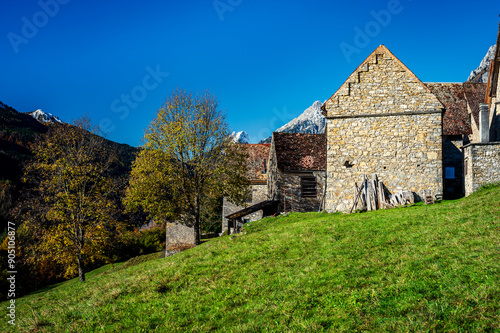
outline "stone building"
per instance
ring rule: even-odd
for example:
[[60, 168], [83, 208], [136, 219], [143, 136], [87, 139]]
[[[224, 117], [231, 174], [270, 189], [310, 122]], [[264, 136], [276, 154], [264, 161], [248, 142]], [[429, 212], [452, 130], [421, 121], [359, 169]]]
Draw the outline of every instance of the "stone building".
[[326, 166], [326, 136], [323, 134], [308, 134], [286, 133], [273, 132], [269, 160], [268, 187], [269, 199], [275, 201], [279, 201], [279, 212], [286, 212], [292, 211], [299, 212], [304, 212], [319, 211], [324, 209], [325, 186], [326, 176], [325, 170]]
[[[228, 230], [230, 218], [227, 217], [246, 209], [262, 202], [268, 200], [267, 180], [268, 170], [268, 158], [271, 145], [269, 144], [244, 144], [248, 152], [247, 164], [248, 172], [248, 176], [251, 182], [250, 188], [248, 190], [247, 202], [243, 205], [237, 205], [233, 203], [226, 198], [223, 199], [223, 211], [222, 232]], [[264, 209], [258, 209], [247, 214], [239, 216], [238, 213], [238, 219], [243, 223], [249, 222], [261, 219], [264, 213]]]
[[500, 92], [500, 28], [497, 37], [496, 52], [490, 66], [490, 73], [485, 95], [484, 102], [474, 116], [474, 120], [479, 129], [478, 134], [469, 144], [465, 145], [463, 149], [464, 157], [465, 190], [465, 196], [469, 195], [478, 189], [484, 184], [500, 182], [500, 122], [499, 118]]
[[464, 175], [463, 154], [462, 149], [465, 144], [476, 141], [479, 135], [479, 128], [476, 121], [479, 111], [479, 106], [484, 100], [486, 89], [486, 84], [482, 83], [473, 83], [468, 82], [464, 83], [424, 83], [431, 91], [442, 103], [445, 107], [443, 118], [443, 181], [444, 199], [456, 199], [464, 196]]
[[442, 165], [443, 153], [443, 113], [446, 106], [397, 58], [382, 44], [357, 68], [331, 98], [326, 101], [322, 108], [327, 121], [326, 129], [327, 139], [327, 182], [326, 207], [328, 211], [348, 211], [353, 204], [355, 193], [354, 183], [361, 181], [364, 175], [376, 174], [390, 191], [409, 190], [422, 197], [425, 190], [430, 190], [433, 195], [441, 196], [443, 192], [443, 169]]
[[498, 141], [500, 137], [500, 126], [497, 94], [499, 89], [500, 48], [497, 41], [497, 54], [492, 62], [488, 84], [467, 82], [463, 83], [423, 83], [398, 59], [383, 45], [379, 46], [351, 75], [347, 80], [321, 108], [327, 120], [327, 184], [326, 207], [328, 211], [347, 211], [353, 205], [355, 193], [354, 188], [356, 182], [360, 183], [364, 175], [376, 174], [390, 192], [409, 190], [414, 192], [418, 201], [427, 190], [434, 196], [450, 199], [468, 195], [483, 184], [500, 180], [500, 150]]

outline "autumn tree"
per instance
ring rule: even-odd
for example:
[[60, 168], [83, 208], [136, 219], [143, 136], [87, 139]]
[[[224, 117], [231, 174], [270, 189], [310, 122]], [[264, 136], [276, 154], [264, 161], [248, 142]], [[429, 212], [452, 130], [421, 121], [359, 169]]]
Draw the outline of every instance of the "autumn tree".
[[109, 176], [115, 157], [106, 149], [105, 139], [98, 135], [99, 131], [88, 118], [83, 118], [75, 122], [75, 126], [64, 124], [51, 125], [47, 134], [37, 142], [34, 148], [34, 159], [25, 169], [24, 182], [30, 184], [37, 200], [33, 202], [24, 201], [27, 209], [21, 231], [31, 236], [34, 244], [26, 244], [27, 250], [37, 254], [29, 257], [33, 262], [53, 261], [64, 268], [64, 277], [71, 277], [78, 274], [80, 281], [85, 281], [86, 266], [94, 261], [103, 259], [103, 250], [115, 223], [112, 217], [113, 203], [110, 197], [116, 189], [113, 178]]
[[208, 92], [197, 95], [181, 90], [176, 90], [167, 99], [163, 107], [158, 110], [156, 117], [150, 124], [145, 133], [144, 146], [134, 162], [125, 201], [130, 208], [140, 207], [154, 217], [165, 219], [175, 219], [182, 215], [192, 216], [194, 228], [196, 245], [200, 243], [200, 219], [202, 208], [206, 198], [226, 195], [236, 202], [244, 200], [244, 189], [249, 183], [246, 175], [244, 150], [231, 140], [225, 116], [219, 108], [217, 99]]

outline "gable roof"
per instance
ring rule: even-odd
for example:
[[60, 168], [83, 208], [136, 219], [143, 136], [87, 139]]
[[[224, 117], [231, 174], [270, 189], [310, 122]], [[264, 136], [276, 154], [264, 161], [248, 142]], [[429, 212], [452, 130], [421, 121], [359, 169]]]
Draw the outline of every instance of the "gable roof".
[[426, 85], [441, 102], [446, 108], [443, 118], [443, 135], [461, 135], [463, 134], [467, 135], [472, 134], [472, 130], [469, 118], [466, 99], [464, 89], [464, 85], [461, 83], [426, 83]]
[[[380, 45], [362, 62], [334, 94], [325, 102], [321, 108], [325, 117], [350, 116], [356, 116], [359, 111], [360, 102], [372, 114], [378, 114], [395, 113], [421, 110], [411, 110], [415, 108], [438, 111], [445, 107], [441, 103], [412, 71], [403, 63], [384, 45]], [[383, 103], [386, 99], [395, 96], [411, 99], [417, 96], [425, 101], [424, 105], [409, 102], [403, 106]], [[392, 88], [399, 84], [397, 92]]]
[[322, 171], [326, 170], [326, 134], [287, 133], [273, 132], [273, 140], [278, 169], [281, 171]]
[[478, 130], [479, 122], [479, 112], [480, 110], [479, 105], [485, 102], [486, 95], [487, 91], [487, 83], [480, 83], [464, 82], [464, 90], [465, 96], [476, 125]]
[[268, 168], [267, 163], [269, 155], [271, 144], [244, 144], [244, 145], [248, 152], [248, 156], [246, 162], [248, 176], [252, 182], [267, 182], [267, 170]]

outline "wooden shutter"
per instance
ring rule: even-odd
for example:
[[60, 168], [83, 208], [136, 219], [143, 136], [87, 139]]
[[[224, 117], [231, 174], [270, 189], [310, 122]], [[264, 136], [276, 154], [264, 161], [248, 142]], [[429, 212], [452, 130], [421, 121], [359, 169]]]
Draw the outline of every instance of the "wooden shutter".
[[313, 176], [305, 176], [301, 177], [301, 189], [302, 197], [317, 197], [317, 189], [316, 178]]

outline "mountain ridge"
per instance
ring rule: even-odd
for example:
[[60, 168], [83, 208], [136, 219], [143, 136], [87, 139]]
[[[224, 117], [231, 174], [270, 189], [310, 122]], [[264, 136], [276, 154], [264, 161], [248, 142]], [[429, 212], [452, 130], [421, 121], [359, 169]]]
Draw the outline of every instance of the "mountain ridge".
[[488, 82], [490, 65], [491, 62], [494, 58], [496, 50], [496, 45], [491, 45], [486, 54], [477, 68], [471, 72], [466, 82], [486, 83]]
[[37, 109], [37, 110], [29, 112], [24, 112], [27, 114], [31, 116], [38, 121], [44, 123], [64, 123], [61, 119], [56, 116], [52, 115], [51, 113], [45, 112], [40, 109]]

